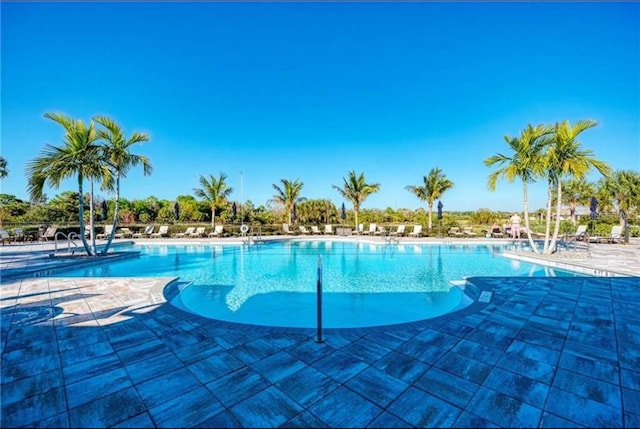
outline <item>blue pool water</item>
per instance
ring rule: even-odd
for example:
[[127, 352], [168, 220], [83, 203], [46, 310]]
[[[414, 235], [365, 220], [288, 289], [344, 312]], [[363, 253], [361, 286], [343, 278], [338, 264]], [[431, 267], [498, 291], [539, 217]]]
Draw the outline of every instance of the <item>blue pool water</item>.
[[500, 256], [511, 245], [412, 245], [334, 241], [283, 241], [249, 246], [204, 244], [148, 245], [135, 245], [130, 249], [141, 252], [137, 258], [60, 273], [57, 277], [96, 277], [175, 276], [180, 278], [180, 293], [170, 300], [172, 304], [184, 310], [207, 317], [231, 322], [284, 327], [316, 327], [317, 319], [316, 303], [319, 271], [322, 279], [323, 327], [332, 328], [379, 326], [415, 321], [434, 317], [463, 308], [471, 302], [462, 290], [451, 283], [472, 276], [579, 276], [574, 273], [552, 269]]

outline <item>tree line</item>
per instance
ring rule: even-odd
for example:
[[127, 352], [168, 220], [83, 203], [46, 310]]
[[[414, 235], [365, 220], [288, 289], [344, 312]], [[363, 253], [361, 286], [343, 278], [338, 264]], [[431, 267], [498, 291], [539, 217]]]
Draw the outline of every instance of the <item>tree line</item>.
[[[303, 196], [304, 183], [298, 179], [283, 179], [272, 185], [275, 192], [272, 199], [257, 207], [250, 201], [231, 201], [234, 189], [228, 185], [226, 173], [199, 177], [199, 187], [193, 188], [193, 195], [179, 195], [175, 201], [159, 200], [152, 196], [146, 199], [130, 201], [120, 197], [121, 182], [134, 167], [141, 166], [145, 175], [150, 175], [154, 169], [148, 157], [131, 153], [133, 145], [150, 141], [148, 133], [134, 132], [128, 137], [115, 121], [105, 116], [94, 116], [88, 124], [59, 113], [45, 113], [44, 117], [59, 123], [65, 131], [61, 146], [46, 144], [38, 156], [28, 162], [26, 171], [31, 201], [27, 203], [5, 194], [0, 194], [0, 219], [30, 222], [72, 221], [72, 216], [79, 222], [80, 232], [87, 254], [96, 255], [94, 225], [106, 208], [108, 218], [112, 220], [113, 228], [103, 252], [107, 252], [119, 223], [182, 222], [197, 222], [210, 221], [213, 228], [217, 219], [223, 222], [253, 222], [272, 224], [280, 222], [335, 223], [352, 222], [355, 227], [362, 221], [361, 212], [369, 222], [410, 221], [426, 224], [428, 232], [432, 231], [434, 205], [454, 184], [439, 167], [433, 167], [418, 185], [408, 185], [404, 188], [426, 204], [426, 210], [362, 210], [362, 205], [370, 195], [380, 190], [380, 183], [368, 183], [363, 172], [349, 171], [340, 184], [331, 186], [352, 206], [344, 212], [327, 199], [309, 199]], [[541, 253], [551, 253], [561, 231], [560, 215], [563, 205], [568, 205], [574, 224], [576, 206], [588, 206], [590, 199], [595, 198], [601, 213], [615, 212], [624, 226], [626, 242], [629, 238], [628, 218], [640, 209], [640, 174], [636, 171], [614, 171], [604, 162], [597, 159], [592, 151], [582, 147], [579, 137], [582, 132], [597, 125], [595, 121], [581, 120], [572, 125], [567, 121], [550, 125], [526, 126], [518, 137], [503, 136], [509, 152], [496, 154], [483, 160], [486, 167], [497, 167], [488, 175], [487, 187], [495, 191], [499, 179], [521, 182], [523, 187], [523, 209], [526, 230], [531, 230], [528, 202], [527, 185], [540, 180], [546, 181], [548, 190], [546, 208], [537, 218], [544, 217], [545, 240]], [[55, 189], [67, 178], [77, 178], [79, 192], [65, 192], [48, 201], [43, 192], [45, 183]], [[485, 209], [469, 215], [472, 221], [496, 222], [495, 215]], [[106, 202], [94, 196], [94, 185], [114, 197]], [[593, 184], [584, 180], [595, 168], [603, 177]], [[8, 176], [7, 161], [0, 156], [0, 179]], [[83, 192], [85, 180], [89, 185], [89, 192]], [[86, 222], [91, 230], [85, 235]], [[529, 236], [532, 248], [538, 250]], [[177, 202], [180, 214], [174, 209]]]

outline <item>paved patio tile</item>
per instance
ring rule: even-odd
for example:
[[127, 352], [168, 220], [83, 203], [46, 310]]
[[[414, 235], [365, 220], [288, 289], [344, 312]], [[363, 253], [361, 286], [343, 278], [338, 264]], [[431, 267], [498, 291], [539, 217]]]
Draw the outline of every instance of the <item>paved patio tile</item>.
[[341, 385], [332, 378], [309, 366], [305, 366], [285, 377], [275, 383], [276, 387], [299, 404], [306, 407], [322, 399], [328, 394], [339, 387]]
[[329, 427], [351, 428], [366, 427], [376, 418], [382, 413], [383, 409], [366, 400], [365, 398], [345, 387], [340, 387], [325, 396], [323, 400], [314, 403], [307, 409], [315, 416]]
[[462, 410], [422, 390], [412, 387], [408, 387], [386, 410], [404, 420], [415, 427], [451, 427], [457, 419]]
[[249, 367], [244, 366], [210, 382], [206, 386], [211, 393], [223, 404], [225, 408], [229, 408], [236, 404], [261, 391], [266, 389], [270, 384], [259, 374]]
[[262, 428], [279, 426], [291, 419], [303, 410], [301, 406], [292, 401], [283, 393], [278, 389], [272, 386], [253, 395], [234, 406], [230, 410], [234, 417], [241, 423], [242, 427]]
[[512, 397], [497, 391], [483, 387], [481, 387], [470, 403], [467, 409], [492, 422], [502, 427], [519, 427], [538, 426], [542, 415], [542, 410], [522, 402]]
[[610, 428], [619, 427], [623, 427], [623, 417], [620, 408], [608, 406], [600, 402], [592, 400], [564, 390], [552, 387], [549, 395], [547, 408], [549, 412], [553, 413], [566, 419], [588, 427], [606, 427]]
[[102, 397], [95, 400], [69, 410], [70, 427], [109, 427], [120, 423], [142, 412], [146, 409], [132, 386], [128, 388]]
[[175, 428], [196, 427], [201, 422], [203, 422], [217, 415], [223, 411], [223, 406], [206, 388], [201, 386], [163, 403], [155, 407], [149, 408], [149, 412], [153, 420], [158, 427], [168, 427]]
[[480, 386], [473, 382], [456, 376], [452, 374], [437, 368], [431, 368], [422, 375], [413, 385], [424, 391], [443, 400], [451, 403], [457, 407], [464, 409], [478, 390]]

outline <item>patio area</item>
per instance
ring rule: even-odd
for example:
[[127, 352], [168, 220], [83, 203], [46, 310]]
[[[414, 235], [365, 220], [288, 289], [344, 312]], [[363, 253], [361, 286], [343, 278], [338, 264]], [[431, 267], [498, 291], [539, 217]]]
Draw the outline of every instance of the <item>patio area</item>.
[[477, 302], [457, 313], [413, 323], [373, 328], [324, 330], [321, 343], [315, 330], [241, 325], [207, 319], [180, 311], [165, 301], [164, 288], [178, 278], [89, 278], [3, 277], [8, 272], [51, 270], [68, 259], [50, 257], [47, 243], [30, 243], [2, 246], [1, 319], [2, 348], [1, 427], [636, 427], [640, 426], [640, 241], [627, 245], [593, 244], [589, 253], [560, 254], [545, 260], [549, 265], [574, 265], [578, 271], [597, 270], [599, 277], [513, 278], [478, 277], [469, 279], [479, 289], [492, 292], [489, 302]]

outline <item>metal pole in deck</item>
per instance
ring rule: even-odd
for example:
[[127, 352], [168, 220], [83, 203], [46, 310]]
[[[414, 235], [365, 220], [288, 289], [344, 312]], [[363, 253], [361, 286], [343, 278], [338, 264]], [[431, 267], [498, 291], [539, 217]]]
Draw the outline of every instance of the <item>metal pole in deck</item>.
[[317, 337], [316, 342], [321, 343], [324, 341], [322, 337], [322, 257], [320, 254], [318, 257], [317, 280]]

